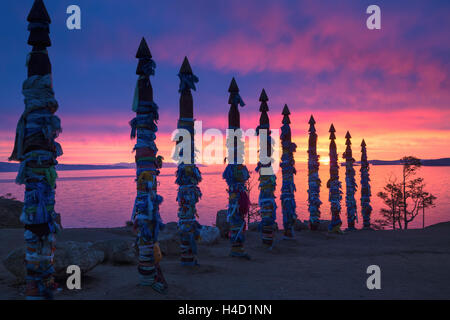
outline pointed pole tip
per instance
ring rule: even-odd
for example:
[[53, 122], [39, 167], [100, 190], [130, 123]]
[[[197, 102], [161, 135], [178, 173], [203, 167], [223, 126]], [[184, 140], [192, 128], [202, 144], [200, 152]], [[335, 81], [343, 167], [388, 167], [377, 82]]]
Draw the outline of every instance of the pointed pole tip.
[[239, 88], [236, 81], [234, 77], [232, 77], [228, 91], [229, 92], [239, 92]]
[[38, 22], [51, 23], [51, 20], [47, 10], [43, 1], [41, 0], [35, 0], [29, 13], [27, 19], [28, 22]]
[[287, 104], [284, 105], [284, 106], [281, 114], [284, 115], [289, 115], [291, 114]]
[[152, 58], [152, 56], [146, 40], [145, 37], [142, 37], [136, 54], [136, 58], [140, 59], [141, 58]]
[[267, 95], [265, 89], [263, 88], [260, 95], [259, 101], [261, 102], [265, 101], [266, 102], [269, 100]]
[[335, 128], [333, 124], [333, 122], [330, 127], [329, 132], [336, 132]]
[[190, 63], [187, 57], [188, 56], [185, 56], [182, 63], [179, 73], [182, 74], [193, 74], [192, 67], [191, 69]]

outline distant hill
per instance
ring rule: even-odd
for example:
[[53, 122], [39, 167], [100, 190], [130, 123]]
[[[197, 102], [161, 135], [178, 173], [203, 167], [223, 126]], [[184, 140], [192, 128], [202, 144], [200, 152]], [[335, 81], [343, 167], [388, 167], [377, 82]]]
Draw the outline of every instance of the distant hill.
[[[63, 171], [78, 170], [100, 170], [123, 169], [135, 169], [135, 163], [116, 163], [118, 164], [104, 165], [74, 164], [57, 164], [57, 170]], [[450, 166], [450, 158], [443, 158], [439, 159], [427, 159], [421, 160], [423, 166]], [[19, 163], [5, 162], [0, 162], [0, 172], [17, 172], [19, 168]], [[401, 165], [400, 160], [370, 160], [369, 163], [373, 165]], [[164, 162], [163, 165], [164, 168], [172, 168], [178, 166], [174, 163], [168, 162]], [[354, 165], [360, 165], [360, 161], [356, 161]], [[204, 165], [199, 164], [198, 167], [204, 167]], [[341, 163], [342, 167], [346, 163]]]
[[[422, 165], [425, 166], [450, 166], [450, 158], [442, 158], [440, 159], [425, 159], [421, 160]], [[374, 165], [401, 165], [401, 161], [399, 160], [392, 161], [378, 160], [372, 160], [368, 162]]]
[[422, 165], [427, 166], [450, 166], [450, 158], [442, 158], [440, 159], [435, 159], [425, 160], [421, 160], [422, 164]]
[[[112, 169], [125, 169], [128, 167], [117, 165], [95, 165], [73, 164], [59, 164], [56, 166], [58, 171], [59, 170], [63, 171], [76, 170], [91, 170]], [[0, 162], [0, 172], [14, 172], [18, 171], [19, 167], [20, 164], [18, 163]]]
[[[114, 164], [115, 166], [119, 166], [123, 168], [129, 168], [134, 169], [136, 167], [135, 164], [136, 163], [130, 163], [122, 162], [120, 163]], [[174, 163], [170, 162], [164, 162], [163, 160], [163, 168], [167, 168], [176, 167], [178, 166]]]
[[[57, 164], [56, 169], [61, 171], [80, 170], [100, 170], [123, 169], [135, 169], [135, 163], [117, 163], [119, 164], [103, 165], [99, 165], [77, 164]], [[20, 163], [6, 162], [0, 162], [0, 172], [17, 172], [19, 168]], [[172, 163], [163, 163], [163, 167], [176, 167], [176, 164]]]
[[[450, 166], [450, 158], [441, 158], [439, 159], [425, 159], [421, 160], [422, 165], [425, 166]], [[369, 160], [369, 163], [373, 165], [401, 165], [401, 161], [399, 160]], [[360, 161], [358, 161], [354, 163], [360, 166]], [[345, 165], [345, 163], [341, 163], [341, 165]]]

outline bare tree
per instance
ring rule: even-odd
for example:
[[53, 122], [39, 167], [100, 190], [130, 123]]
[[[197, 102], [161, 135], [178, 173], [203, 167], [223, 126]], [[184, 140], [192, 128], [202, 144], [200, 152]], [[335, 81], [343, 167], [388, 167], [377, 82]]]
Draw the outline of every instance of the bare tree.
[[418, 212], [422, 211], [422, 228], [425, 228], [425, 210], [428, 208], [435, 207], [435, 201], [437, 198], [432, 194], [423, 190], [424, 185], [426, 184], [422, 184], [418, 193], [417, 194], [418, 199], [419, 197], [418, 206]]
[[250, 177], [246, 182], [247, 191], [248, 197], [250, 200], [250, 205], [249, 212], [247, 216], [247, 227], [251, 222], [255, 222], [260, 220], [260, 215], [258, 203], [255, 203], [251, 201], [251, 192], [252, 190], [256, 185], [257, 180], [253, 172], [249, 172], [250, 176]]
[[397, 179], [392, 175], [388, 180], [388, 182], [384, 188], [383, 187], [384, 191], [378, 192], [377, 196], [382, 199], [388, 208], [383, 208], [380, 210], [382, 217], [382, 219], [375, 220], [375, 224], [381, 228], [388, 226], [391, 226], [393, 230], [397, 229], [397, 224], [399, 224], [398, 228], [401, 229], [402, 228], [400, 218], [400, 204], [402, 200], [401, 184], [397, 183]]
[[411, 156], [404, 156], [400, 161], [402, 165], [402, 182], [403, 200], [401, 205], [403, 210], [404, 228], [407, 229], [408, 223], [412, 221], [415, 217], [415, 211], [417, 204], [416, 199], [413, 199], [414, 204], [415, 208], [408, 213], [408, 205], [407, 201], [409, 197], [412, 197], [412, 189], [410, 189], [407, 193], [408, 183], [411, 188], [415, 188], [423, 181], [416, 181], [417, 179], [412, 181], [408, 181], [408, 179], [415, 175], [417, 171], [421, 166], [421, 162], [418, 158]]
[[402, 177], [401, 182], [397, 183], [396, 180], [391, 177], [383, 192], [379, 192], [378, 196], [382, 199], [389, 209], [383, 208], [380, 211], [383, 217], [382, 221], [378, 220], [377, 222], [381, 227], [391, 225], [393, 229], [408, 229], [408, 225], [418, 216], [421, 211], [425, 217], [425, 209], [431, 207], [435, 206], [436, 197], [430, 193], [424, 190], [425, 186], [424, 179], [420, 177], [414, 179], [412, 178], [421, 166], [421, 161], [415, 157], [409, 156], [401, 159], [402, 169]]

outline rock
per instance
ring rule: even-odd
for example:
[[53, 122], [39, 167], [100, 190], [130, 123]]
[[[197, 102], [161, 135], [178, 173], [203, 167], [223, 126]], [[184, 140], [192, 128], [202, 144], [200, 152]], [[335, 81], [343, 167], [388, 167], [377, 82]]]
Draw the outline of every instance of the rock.
[[[260, 222], [250, 222], [248, 226], [248, 231], [255, 232], [257, 232], [261, 231], [260, 226]], [[277, 221], [276, 223], [275, 221], [274, 226], [274, 230], [277, 231], [279, 230]]]
[[132, 221], [126, 221], [125, 226], [126, 227], [133, 227], [133, 225], [134, 225]]
[[133, 242], [122, 239], [111, 239], [109, 240], [104, 240], [95, 242], [92, 246], [93, 249], [101, 251], [104, 253], [104, 262], [108, 261], [109, 262], [121, 264], [137, 264], [137, 258], [133, 246]]
[[319, 226], [318, 230], [321, 231], [328, 231], [328, 227], [331, 222], [330, 220], [319, 220]]
[[303, 222], [301, 220], [297, 219], [295, 222], [294, 226], [294, 230], [297, 231], [308, 230], [309, 228], [307, 221]]
[[19, 279], [25, 279], [26, 274], [25, 265], [25, 248], [18, 248], [9, 253], [7, 257], [3, 260], [3, 264], [7, 270], [11, 272], [13, 274]]
[[66, 242], [56, 243], [56, 249], [54, 261], [55, 261], [55, 269], [57, 274], [62, 274], [66, 277], [66, 272], [67, 266], [72, 265], [76, 265], [80, 267], [83, 274], [88, 272], [104, 261], [104, 254], [102, 251], [94, 249], [91, 242], [82, 242], [68, 241]]
[[227, 210], [221, 210], [217, 212], [216, 219], [216, 224], [215, 226], [219, 229], [221, 237], [224, 238], [228, 238], [229, 236], [230, 226], [228, 222], [227, 221]]
[[215, 227], [207, 226], [203, 226], [201, 230], [200, 231], [200, 236], [201, 238], [200, 243], [203, 244], [210, 245], [218, 243], [220, 236], [220, 232], [219, 228]]
[[164, 229], [166, 229], [168, 231], [173, 232], [177, 232], [178, 230], [178, 223], [176, 222], [169, 222], [165, 224]]
[[[67, 275], [66, 270], [69, 265], [76, 265], [80, 267], [82, 274], [86, 273], [95, 268], [98, 264], [102, 263], [105, 257], [102, 251], [94, 249], [92, 243], [88, 242], [80, 242], [68, 241], [66, 242], [56, 243], [56, 249], [54, 259], [55, 276], [58, 278], [65, 278]], [[18, 279], [24, 279], [26, 275], [24, 257], [25, 259], [25, 248], [21, 247], [14, 250], [2, 261], [7, 270], [14, 274]]]
[[[305, 230], [309, 230], [309, 222], [308, 220], [304, 220], [303, 223], [301, 220], [297, 219], [294, 226], [294, 230], [298, 231]], [[329, 225], [331, 221], [327, 220], [319, 220], [318, 232], [319, 231], [327, 231], [328, 229], [328, 225]]]
[[257, 222], [252, 222], [248, 224], [248, 231], [250, 231], [255, 232], [259, 230], [259, 224], [261, 223]]
[[158, 240], [161, 251], [163, 255], [168, 256], [172, 255], [174, 256], [180, 254], [180, 241], [178, 231], [177, 223], [173, 222], [166, 224], [163, 230], [161, 230], [158, 236]]
[[20, 201], [16, 200], [12, 198], [0, 196], [0, 228], [20, 228], [24, 226], [20, 221], [20, 217], [22, 210], [24, 204]]

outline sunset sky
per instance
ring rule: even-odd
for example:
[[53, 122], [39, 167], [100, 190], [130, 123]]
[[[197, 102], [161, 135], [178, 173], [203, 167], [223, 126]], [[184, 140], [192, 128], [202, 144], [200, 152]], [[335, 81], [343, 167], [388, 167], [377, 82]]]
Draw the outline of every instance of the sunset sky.
[[[178, 116], [178, 71], [185, 55], [189, 58], [194, 72], [200, 79], [194, 97], [196, 119], [203, 121], [203, 129], [227, 127], [228, 89], [231, 78], [235, 76], [246, 105], [241, 111], [242, 129], [256, 128], [259, 117], [259, 94], [264, 87], [269, 97], [271, 127], [279, 128], [281, 124], [281, 109], [286, 102], [290, 108], [294, 140], [298, 145], [296, 160], [306, 161], [308, 120], [311, 114], [315, 116], [319, 138], [318, 150], [324, 159], [328, 156], [328, 130], [331, 123], [335, 125], [339, 153], [344, 152], [344, 135], [348, 129], [352, 135], [355, 158], [359, 158], [361, 139], [366, 139], [370, 159], [398, 159], [405, 155], [414, 155], [421, 158], [450, 157], [450, 1], [336, 1], [194, 0], [190, 1], [84, 0], [46, 0], [45, 4], [52, 19], [50, 57], [53, 67], [54, 90], [60, 106], [57, 114], [62, 120], [63, 132], [58, 139], [65, 151], [59, 163], [113, 163], [134, 161], [128, 121], [134, 117], [131, 106], [137, 75], [135, 54], [142, 35], [146, 38], [157, 66], [152, 82], [160, 114], [157, 144], [163, 156], [168, 157], [173, 145], [170, 138]], [[3, 1], [0, 22], [2, 49], [0, 53], [0, 161], [6, 161], [12, 149], [16, 124], [24, 108], [21, 86], [26, 77], [25, 58], [30, 49], [26, 42], [28, 35], [26, 18], [33, 1]], [[82, 30], [69, 31], [66, 27], [66, 8], [72, 4], [80, 5], [82, 14]], [[366, 7], [374, 3], [381, 7], [382, 30], [366, 29]]]

